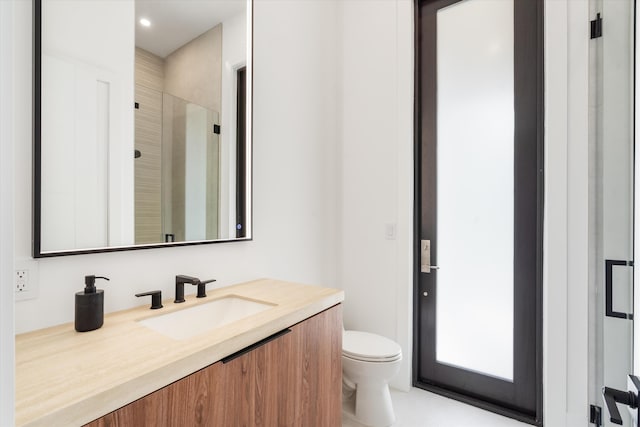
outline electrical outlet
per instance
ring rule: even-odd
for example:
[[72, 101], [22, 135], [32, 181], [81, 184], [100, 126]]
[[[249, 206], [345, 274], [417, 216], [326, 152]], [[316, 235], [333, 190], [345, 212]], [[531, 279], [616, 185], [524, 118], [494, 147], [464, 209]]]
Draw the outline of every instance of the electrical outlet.
[[16, 285], [15, 289], [16, 293], [27, 292], [29, 291], [29, 270], [25, 270], [21, 269], [22, 270], [16, 270], [15, 285]]
[[25, 259], [21, 260], [16, 260], [14, 266], [14, 286], [15, 300], [18, 301], [36, 298], [38, 295], [38, 262], [32, 259]]

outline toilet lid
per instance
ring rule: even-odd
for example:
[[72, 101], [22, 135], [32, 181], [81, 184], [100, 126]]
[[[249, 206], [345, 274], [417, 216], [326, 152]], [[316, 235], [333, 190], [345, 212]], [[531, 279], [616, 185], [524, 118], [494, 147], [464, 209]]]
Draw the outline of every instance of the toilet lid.
[[401, 347], [395, 342], [385, 337], [371, 333], [356, 331], [344, 331], [343, 336], [343, 354], [348, 357], [355, 359], [370, 361], [381, 361], [398, 359], [401, 355]]

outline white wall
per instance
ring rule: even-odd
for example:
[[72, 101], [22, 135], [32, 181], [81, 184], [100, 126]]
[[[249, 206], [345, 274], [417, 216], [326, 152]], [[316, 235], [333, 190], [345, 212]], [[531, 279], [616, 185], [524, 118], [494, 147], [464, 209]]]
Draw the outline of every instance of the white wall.
[[[394, 339], [401, 345], [404, 357], [400, 373], [392, 385], [406, 391], [411, 385], [410, 369], [411, 363], [412, 284], [413, 158], [413, 9], [411, 0], [377, 1], [343, 0], [342, 5], [342, 38], [341, 42], [342, 80], [341, 114], [342, 118], [342, 148], [340, 162], [342, 167], [341, 220], [340, 246], [341, 266], [340, 282], [345, 291], [344, 322], [346, 328], [373, 332]], [[387, 224], [397, 227], [395, 241], [384, 237]]]
[[13, 261], [14, 218], [13, 207], [13, 168], [14, 136], [13, 107], [14, 97], [12, 60], [14, 56], [13, 43], [13, 18], [14, 6], [12, 2], [1, 1], [0, 6], [0, 57], [4, 59], [0, 63], [0, 237], [0, 309], [0, 426], [14, 426], [14, 338]]
[[547, 426], [579, 426], [588, 424], [588, 275], [589, 247], [588, 224], [589, 217], [588, 58], [589, 30], [588, 1], [545, 0], [545, 213], [543, 299], [544, 418]]
[[[175, 274], [182, 273], [207, 278], [217, 278], [216, 287], [261, 277], [271, 277], [336, 287], [336, 256], [333, 249], [336, 238], [337, 210], [333, 195], [337, 184], [335, 163], [337, 132], [335, 110], [337, 89], [334, 68], [334, 51], [337, 40], [336, 3], [322, 0], [301, 2], [257, 0], [255, 4], [254, 48], [254, 241], [244, 242], [39, 259], [39, 298], [16, 303], [16, 331], [22, 332], [73, 320], [73, 294], [83, 287], [83, 275], [100, 274], [112, 278], [105, 285], [105, 312], [144, 304], [133, 295], [142, 290], [162, 289], [166, 298], [173, 297]], [[31, 250], [31, 60], [31, 4], [27, 1], [17, 1], [18, 16], [15, 22], [16, 50], [24, 52], [14, 63], [16, 78], [15, 91], [20, 94], [14, 105], [16, 129], [15, 208], [16, 257], [28, 258]]]

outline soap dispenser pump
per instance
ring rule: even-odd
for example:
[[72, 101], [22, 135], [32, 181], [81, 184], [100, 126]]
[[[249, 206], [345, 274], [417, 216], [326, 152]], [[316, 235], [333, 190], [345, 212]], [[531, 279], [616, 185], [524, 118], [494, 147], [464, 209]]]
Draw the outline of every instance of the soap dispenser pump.
[[101, 279], [110, 280], [106, 277], [90, 275], [85, 277], [85, 286], [84, 291], [77, 292], [75, 295], [75, 330], [79, 332], [91, 331], [99, 328], [103, 325], [104, 313], [104, 290], [95, 288], [95, 279]]

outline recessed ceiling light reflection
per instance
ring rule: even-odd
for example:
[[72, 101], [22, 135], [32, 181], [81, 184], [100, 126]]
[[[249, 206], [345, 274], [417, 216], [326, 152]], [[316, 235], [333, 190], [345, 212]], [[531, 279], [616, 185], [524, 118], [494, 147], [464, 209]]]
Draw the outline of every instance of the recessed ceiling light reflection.
[[141, 18], [139, 21], [140, 24], [145, 27], [149, 27], [151, 24], [151, 22], [146, 18]]

